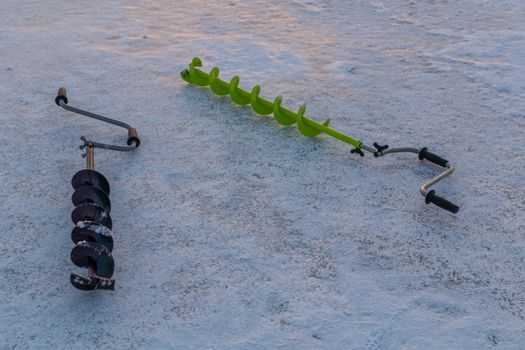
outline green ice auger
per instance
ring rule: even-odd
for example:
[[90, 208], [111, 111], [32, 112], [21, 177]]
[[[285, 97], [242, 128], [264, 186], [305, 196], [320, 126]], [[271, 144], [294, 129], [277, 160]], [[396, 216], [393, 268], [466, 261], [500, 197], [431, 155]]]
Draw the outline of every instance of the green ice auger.
[[374, 148], [366, 145], [360, 140], [329, 127], [330, 119], [326, 119], [322, 124], [304, 116], [307, 107], [303, 104], [296, 113], [282, 106], [282, 96], [277, 96], [272, 102], [260, 96], [261, 87], [257, 84], [250, 92], [239, 87], [240, 77], [234, 76], [229, 83], [219, 78], [219, 68], [214, 66], [208, 74], [197, 67], [203, 66], [201, 60], [195, 56], [187, 69], [181, 72], [182, 79], [189, 83], [204, 87], [209, 86], [214, 93], [220, 96], [229, 95], [234, 102], [240, 105], [250, 105], [258, 115], [269, 115], [273, 113], [275, 119], [279, 124], [287, 126], [296, 123], [300, 133], [308, 137], [313, 137], [323, 133], [353, 146], [352, 153], [364, 156], [363, 150], [371, 153], [377, 158], [389, 153], [401, 153], [406, 152], [418, 154], [420, 160], [425, 159], [446, 169], [441, 173], [421, 185], [420, 192], [425, 198], [425, 202], [434, 204], [453, 213], [458, 213], [459, 207], [443, 198], [436, 195], [434, 190], [427, 191], [429, 187], [451, 174], [455, 168], [446, 160], [435, 154], [428, 152], [427, 148], [418, 149], [409, 147], [397, 148], [390, 148], [386, 145], [373, 144]]

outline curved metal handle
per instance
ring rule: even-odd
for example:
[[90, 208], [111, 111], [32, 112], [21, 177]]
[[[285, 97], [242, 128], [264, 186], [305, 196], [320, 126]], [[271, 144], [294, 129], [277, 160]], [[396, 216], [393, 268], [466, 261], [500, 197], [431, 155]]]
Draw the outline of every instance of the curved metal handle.
[[123, 146], [113, 145], [95, 142], [91, 141], [93, 147], [98, 148], [109, 149], [119, 151], [130, 151], [136, 149], [140, 144], [140, 140], [137, 135], [137, 130], [126, 123], [77, 108], [68, 105], [67, 90], [63, 87], [59, 87], [57, 95], [55, 99], [55, 103], [59, 106], [71, 112], [86, 116], [95, 119], [108, 123], [122, 127], [128, 130], [128, 135], [127, 146]]
[[[454, 172], [455, 168], [445, 159], [433, 153], [428, 152], [427, 146], [419, 150], [415, 148], [408, 147], [400, 148], [388, 148], [388, 146], [381, 146], [376, 143], [373, 144], [376, 150], [372, 150], [375, 157], [379, 157], [389, 153], [414, 153], [418, 154], [418, 158], [421, 160], [425, 159], [435, 164], [446, 168], [444, 171], [424, 183], [420, 187], [420, 192], [425, 197], [425, 201], [427, 204], [432, 203], [455, 214], [459, 211], [459, 207], [445, 199], [436, 195], [434, 190], [429, 191], [428, 189], [433, 185], [442, 180]], [[367, 152], [369, 147], [363, 147]]]
[[454, 172], [455, 168], [447, 163], [447, 169], [433, 178], [424, 183], [420, 188], [421, 194], [425, 197], [425, 201], [427, 204], [432, 203], [438, 206], [455, 214], [459, 211], [459, 207], [453, 203], [443, 198], [436, 195], [434, 190], [428, 191], [429, 187], [440, 181]]

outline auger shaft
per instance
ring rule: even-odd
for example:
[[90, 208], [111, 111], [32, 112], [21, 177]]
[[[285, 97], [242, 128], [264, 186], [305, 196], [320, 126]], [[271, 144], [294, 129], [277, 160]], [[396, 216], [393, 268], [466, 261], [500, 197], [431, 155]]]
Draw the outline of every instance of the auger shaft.
[[331, 128], [319, 123], [312, 120], [308, 120], [308, 124], [321, 131], [322, 132], [339, 140], [345, 142], [354, 146], [358, 148], [361, 148], [363, 143], [362, 141], [355, 139], [332, 128]]
[[86, 147], [86, 168], [89, 170], [95, 170], [94, 161], [94, 149], [93, 145], [89, 140], [88, 143]]

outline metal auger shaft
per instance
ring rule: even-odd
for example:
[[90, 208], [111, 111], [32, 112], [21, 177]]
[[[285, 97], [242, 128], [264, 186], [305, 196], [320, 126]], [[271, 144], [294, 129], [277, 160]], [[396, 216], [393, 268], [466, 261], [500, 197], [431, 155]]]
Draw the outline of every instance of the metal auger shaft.
[[89, 170], [95, 170], [94, 161], [94, 149], [93, 144], [89, 141], [88, 140], [88, 144], [86, 147], [86, 168]]

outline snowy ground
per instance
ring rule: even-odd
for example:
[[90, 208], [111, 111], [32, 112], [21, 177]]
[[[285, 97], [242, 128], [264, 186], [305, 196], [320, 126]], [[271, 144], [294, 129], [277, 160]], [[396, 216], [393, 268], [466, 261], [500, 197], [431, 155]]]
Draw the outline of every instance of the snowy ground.
[[[0, 349], [83, 349], [90, 348], [143, 349], [523, 349], [525, 345], [525, 101], [525, 6], [523, 1], [234, 1], [130, 1], [1, 1], [0, 6], [0, 178], [1, 184]], [[70, 287], [67, 275], [76, 269], [69, 260], [72, 203], [70, 177], [84, 165], [77, 148], [81, 134], [103, 142], [122, 142], [126, 136], [119, 130], [59, 109], [53, 102], [58, 86], [68, 88], [70, 104], [126, 120], [137, 127], [143, 143], [136, 153], [96, 152], [96, 167], [109, 179], [112, 189], [117, 291], [84, 293]], [[284, 105], [294, 108], [307, 101], [307, 116], [319, 120], [330, 116], [334, 127], [371, 143], [377, 141], [396, 146], [425, 146], [454, 162], [458, 171], [436, 187], [438, 193], [462, 206], [457, 216], [425, 203], [417, 187], [437, 170], [409, 155], [358, 158], [350, 154], [350, 146], [325, 136], [307, 140], [294, 127], [282, 128], [275, 121], [182, 81], [178, 75], [194, 56], [202, 57], [206, 70], [218, 64], [225, 79], [240, 75], [242, 88], [261, 83], [263, 97], [284, 96]]]

